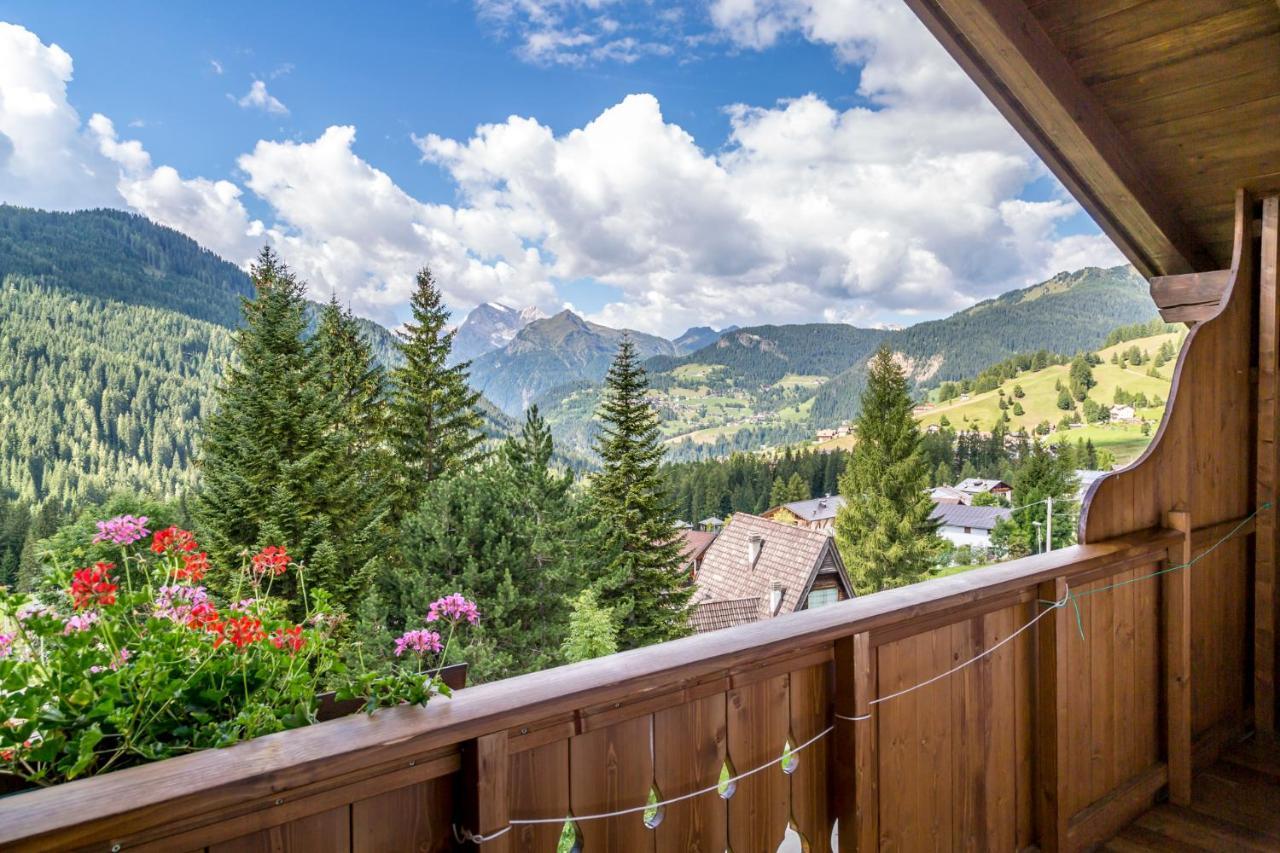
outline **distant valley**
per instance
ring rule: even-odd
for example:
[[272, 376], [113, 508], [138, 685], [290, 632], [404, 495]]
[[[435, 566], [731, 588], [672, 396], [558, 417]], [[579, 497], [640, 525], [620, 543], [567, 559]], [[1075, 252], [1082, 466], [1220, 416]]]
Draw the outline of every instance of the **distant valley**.
[[[198, 426], [217, 376], [231, 354], [230, 335], [239, 322], [240, 300], [251, 292], [247, 275], [181, 234], [134, 215], [105, 210], [55, 214], [0, 205], [0, 275], [4, 306], [0, 319], [0, 491], [23, 499], [99, 497], [115, 488], [143, 488], [172, 497], [190, 484]], [[806, 440], [819, 428], [833, 426], [856, 414], [866, 361], [886, 339], [906, 364], [918, 395], [946, 381], [966, 378], [1013, 354], [1042, 348], [1064, 354], [1099, 348], [1113, 327], [1154, 317], [1144, 281], [1128, 267], [1078, 270], [976, 305], [950, 317], [898, 330], [864, 329], [836, 323], [734, 328], [693, 327], [674, 340], [597, 324], [566, 310], [548, 317], [535, 310], [494, 304], [478, 306], [457, 328], [455, 360], [471, 360], [471, 382], [485, 395], [488, 429], [495, 435], [508, 431], [525, 407], [538, 403], [568, 457], [588, 465], [601, 381], [623, 335], [629, 335], [643, 357], [672, 458], [693, 458]], [[377, 323], [362, 322], [366, 334], [383, 363], [396, 363], [395, 335]]]

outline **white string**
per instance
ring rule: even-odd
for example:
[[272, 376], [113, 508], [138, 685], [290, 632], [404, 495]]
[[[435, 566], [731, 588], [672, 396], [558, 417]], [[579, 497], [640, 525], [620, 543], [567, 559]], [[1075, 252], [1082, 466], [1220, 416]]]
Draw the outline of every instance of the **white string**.
[[[455, 838], [460, 842], [473, 842], [478, 845], [501, 837], [517, 826], [556, 824], [614, 818], [657, 809], [717, 791], [776, 765], [805, 749], [832, 732], [836, 726], [831, 725], [808, 740], [771, 761], [727, 779], [721, 780], [714, 785], [657, 802], [599, 814], [535, 819], [512, 819], [504, 828], [488, 834], [478, 834], [454, 825]], [[907, 694], [943, 679], [993, 653], [1033, 626], [1042, 618], [1053, 610], [1066, 606], [1070, 599], [1069, 586], [1064, 585], [1064, 596], [1004, 639], [970, 659], [925, 681], [871, 701], [872, 706]], [[870, 719], [871, 713], [858, 716], [837, 715], [837, 719], [856, 722]]]
[[[1045, 616], [1054, 610], [1065, 607], [1070, 599], [1069, 585], [1064, 583], [1064, 597], [1059, 600], [1003, 639], [971, 658], [922, 682], [910, 686], [893, 693], [871, 700], [868, 705], [873, 706], [902, 696], [930, 685], [963, 669], [991, 654], [1029, 629]], [[837, 718], [846, 720], [857, 721], [868, 719], [871, 713], [857, 717], [852, 717], [836, 714]]]
[[555, 824], [613, 818], [657, 809], [720, 790], [785, 761], [813, 744], [834, 730], [834, 726], [829, 726], [818, 734], [767, 763], [729, 778], [721, 780], [714, 785], [657, 802], [605, 813], [557, 818], [527, 819], [513, 819], [502, 829], [486, 835], [477, 834], [455, 826], [455, 836], [460, 841], [473, 841], [480, 844], [500, 837], [516, 826]]

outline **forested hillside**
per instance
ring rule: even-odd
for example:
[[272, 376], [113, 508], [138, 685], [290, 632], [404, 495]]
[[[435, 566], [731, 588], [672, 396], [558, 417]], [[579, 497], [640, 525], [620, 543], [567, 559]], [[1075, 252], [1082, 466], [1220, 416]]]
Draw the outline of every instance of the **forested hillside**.
[[172, 309], [187, 316], [229, 327], [240, 324], [240, 298], [251, 295], [250, 279], [241, 269], [203, 248], [188, 237], [137, 215], [106, 209], [70, 213], [41, 211], [0, 204], [0, 275], [19, 275], [96, 297], [130, 304]]
[[172, 498], [195, 480], [192, 454], [200, 419], [209, 403], [209, 392], [232, 352], [231, 330], [163, 309], [127, 305], [40, 284], [11, 274], [0, 283], [0, 445], [0, 496], [36, 501], [49, 497], [62, 504], [95, 500], [116, 489], [133, 489]]

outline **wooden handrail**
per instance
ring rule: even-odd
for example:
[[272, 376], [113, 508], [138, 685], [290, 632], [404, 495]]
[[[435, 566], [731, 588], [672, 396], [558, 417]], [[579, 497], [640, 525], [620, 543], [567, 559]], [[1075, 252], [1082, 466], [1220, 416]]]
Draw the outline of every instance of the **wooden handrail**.
[[701, 681], [763, 666], [844, 637], [943, 614], [977, 613], [997, 606], [1010, 595], [1056, 578], [1081, 578], [1111, 567], [1161, 560], [1182, 534], [1172, 530], [1153, 528], [1093, 544], [1079, 545], [808, 611], [469, 688], [427, 707], [388, 708], [374, 716], [358, 715], [263, 737], [223, 749], [213, 749], [0, 799], [0, 847], [19, 842], [69, 846], [110, 830], [113, 838], [209, 812], [252, 808], [287, 791], [364, 771], [392, 772], [424, 757], [431, 758], [480, 736], [614, 702], [627, 702], [677, 691]]

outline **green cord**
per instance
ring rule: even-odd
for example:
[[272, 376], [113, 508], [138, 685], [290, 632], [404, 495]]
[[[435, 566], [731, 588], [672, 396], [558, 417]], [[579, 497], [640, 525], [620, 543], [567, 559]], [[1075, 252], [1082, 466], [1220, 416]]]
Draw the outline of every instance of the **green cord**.
[[[1186, 563], [1165, 568], [1144, 576], [1128, 579], [1078, 593], [1068, 590], [1067, 596], [1072, 603], [1075, 610], [1077, 626], [1081, 639], [1085, 639], [1079, 599], [1130, 584], [1190, 568], [1233, 537], [1261, 512], [1272, 507], [1270, 501], [1264, 503], [1243, 519], [1228, 533], [1204, 551]], [[1059, 602], [1040, 599], [1039, 604], [1050, 606], [1060, 606]]]

